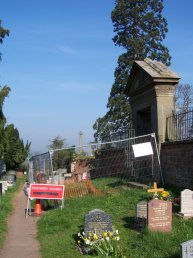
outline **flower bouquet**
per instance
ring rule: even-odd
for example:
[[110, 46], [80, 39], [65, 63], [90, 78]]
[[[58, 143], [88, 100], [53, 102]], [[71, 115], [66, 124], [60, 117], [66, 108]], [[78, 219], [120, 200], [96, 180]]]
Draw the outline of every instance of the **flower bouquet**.
[[104, 258], [108, 257], [117, 258], [125, 258], [127, 257], [122, 254], [122, 252], [118, 243], [120, 239], [119, 234], [117, 229], [116, 231], [112, 232], [105, 232], [100, 235], [98, 235], [95, 233], [90, 233], [86, 235], [85, 234], [84, 232], [78, 233], [77, 241], [77, 245], [78, 245], [83, 254], [90, 254], [95, 255], [98, 257]]

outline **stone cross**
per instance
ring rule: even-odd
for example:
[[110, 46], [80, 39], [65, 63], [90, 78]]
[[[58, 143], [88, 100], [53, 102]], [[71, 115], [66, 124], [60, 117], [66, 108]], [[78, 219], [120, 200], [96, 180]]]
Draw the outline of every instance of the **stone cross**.
[[148, 189], [147, 192], [155, 193], [154, 194], [154, 199], [156, 197], [158, 192], [163, 192], [164, 190], [164, 188], [157, 188], [157, 184], [158, 183], [154, 182], [153, 187], [152, 189]]

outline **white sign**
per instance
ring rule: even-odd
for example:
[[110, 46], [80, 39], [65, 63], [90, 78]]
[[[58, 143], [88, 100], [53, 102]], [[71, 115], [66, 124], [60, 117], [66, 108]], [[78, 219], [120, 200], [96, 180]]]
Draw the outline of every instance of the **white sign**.
[[133, 150], [135, 158], [143, 156], [152, 155], [153, 155], [153, 151], [152, 146], [150, 142], [145, 142], [147, 143], [144, 143], [132, 145]]

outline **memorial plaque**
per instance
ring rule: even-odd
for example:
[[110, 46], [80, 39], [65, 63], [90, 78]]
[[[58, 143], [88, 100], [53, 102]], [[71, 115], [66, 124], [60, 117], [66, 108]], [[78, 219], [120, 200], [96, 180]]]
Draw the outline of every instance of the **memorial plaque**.
[[136, 217], [136, 226], [138, 229], [143, 228], [147, 225], [147, 202], [143, 201], [142, 201], [137, 204]]
[[181, 244], [180, 245], [180, 250], [181, 256], [179, 257], [184, 258], [193, 258], [193, 240], [190, 240], [185, 242]]
[[108, 214], [101, 210], [97, 209], [90, 211], [85, 217], [84, 231], [86, 235], [90, 233], [97, 233], [95, 234], [100, 235], [104, 232], [108, 231], [112, 232], [112, 220], [111, 215]]
[[155, 199], [148, 202], [148, 227], [151, 231], [170, 232], [172, 229], [172, 204], [171, 202], [162, 200]]
[[186, 189], [181, 192], [181, 210], [180, 215], [183, 215], [181, 216], [189, 218], [193, 217], [193, 191], [189, 190], [190, 189]]

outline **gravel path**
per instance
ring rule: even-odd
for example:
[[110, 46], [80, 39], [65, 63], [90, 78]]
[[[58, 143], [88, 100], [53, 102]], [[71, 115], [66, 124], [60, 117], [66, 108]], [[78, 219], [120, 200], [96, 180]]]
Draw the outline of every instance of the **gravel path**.
[[25, 218], [25, 210], [27, 202], [27, 199], [23, 192], [22, 186], [19, 190], [14, 197], [14, 207], [15, 207], [13, 212], [8, 219], [8, 230], [5, 242], [3, 248], [0, 253], [0, 258], [39, 258], [41, 257], [39, 249], [40, 249], [38, 241], [36, 239], [37, 228], [36, 225], [38, 218], [32, 217]]

